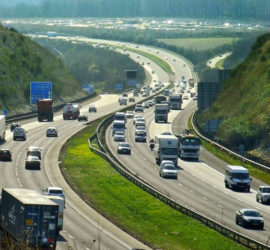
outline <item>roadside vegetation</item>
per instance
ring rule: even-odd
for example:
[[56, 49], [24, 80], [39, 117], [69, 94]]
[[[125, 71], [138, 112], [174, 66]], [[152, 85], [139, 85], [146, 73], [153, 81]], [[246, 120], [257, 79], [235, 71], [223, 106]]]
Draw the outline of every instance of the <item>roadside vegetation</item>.
[[81, 84], [86, 83], [93, 84], [96, 91], [114, 91], [115, 83], [122, 83], [124, 90], [132, 87], [127, 84], [126, 70], [137, 70], [137, 82], [142, 84], [145, 80], [145, 72], [143, 67], [139, 64], [135, 62], [126, 55], [119, 53], [104, 45], [103, 48], [95, 47], [90, 44], [82, 43], [72, 43], [69, 41], [65, 41], [54, 39], [34, 39], [43, 46], [49, 49], [54, 53], [61, 58], [66, 66]]
[[223, 83], [222, 90], [210, 108], [198, 116], [198, 120], [201, 128], [206, 120], [217, 119], [222, 121], [218, 130], [217, 137], [226, 144], [237, 147], [242, 143], [250, 155], [255, 157], [259, 156], [270, 163], [269, 151], [270, 139], [270, 105], [269, 101], [270, 93], [270, 70], [270, 33], [259, 37], [254, 45], [252, 50], [246, 60], [242, 63], [231, 73], [231, 77]]
[[151, 247], [167, 250], [192, 249], [245, 249], [245, 248], [205, 226], [199, 222], [174, 210], [153, 197], [128, 181], [112, 168], [104, 159], [90, 151], [87, 140], [94, 133], [97, 126], [103, 119], [99, 119], [70, 139], [63, 148], [60, 157], [62, 163], [61, 168], [63, 173], [67, 180], [73, 187], [89, 204], [114, 223], [122, 228]]
[[75, 97], [79, 98], [85, 95], [80, 91], [81, 87], [79, 83], [63, 64], [61, 60], [56, 57], [47, 50], [31, 40], [27, 37], [20, 34], [13, 28], [9, 29], [5, 28], [0, 25], [0, 110], [7, 109], [9, 114], [20, 112], [25, 112], [31, 110], [30, 101], [30, 81], [51, 81], [53, 84], [53, 96], [56, 103], [62, 101], [66, 100], [70, 97], [74, 98]]

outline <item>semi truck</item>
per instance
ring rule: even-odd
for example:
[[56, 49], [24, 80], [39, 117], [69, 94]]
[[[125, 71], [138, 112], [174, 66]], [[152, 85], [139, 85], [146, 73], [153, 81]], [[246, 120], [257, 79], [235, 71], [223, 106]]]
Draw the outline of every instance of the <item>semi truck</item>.
[[154, 150], [156, 162], [159, 166], [163, 160], [169, 160], [174, 162], [177, 167], [178, 157], [178, 139], [176, 136], [172, 135], [165, 135], [161, 134], [155, 136], [155, 143]]
[[179, 137], [179, 157], [183, 159], [190, 159], [197, 160], [199, 159], [200, 149], [200, 138], [192, 134], [184, 134]]
[[71, 119], [77, 119], [80, 114], [80, 105], [76, 103], [67, 103], [63, 108], [63, 118], [64, 120]]
[[35, 190], [31, 190], [19, 188], [2, 188], [1, 209], [1, 227], [4, 231], [8, 239], [13, 239], [20, 249], [29, 247], [33, 247], [50, 249], [55, 249], [58, 235], [58, 231], [57, 227], [58, 223], [58, 205], [54, 202], [47, 198], [42, 194]]
[[155, 121], [156, 123], [162, 121], [166, 123], [167, 123], [168, 119], [169, 105], [167, 104], [155, 104]]
[[0, 141], [1, 141], [5, 140], [6, 130], [6, 120], [4, 115], [0, 115]]
[[169, 105], [171, 109], [181, 110], [182, 104], [183, 100], [182, 102], [182, 95], [180, 94], [171, 94], [169, 98]]
[[37, 107], [38, 121], [41, 122], [44, 120], [47, 120], [49, 122], [53, 121], [53, 109], [52, 104], [53, 106], [53, 100], [51, 99], [42, 99], [37, 101]]

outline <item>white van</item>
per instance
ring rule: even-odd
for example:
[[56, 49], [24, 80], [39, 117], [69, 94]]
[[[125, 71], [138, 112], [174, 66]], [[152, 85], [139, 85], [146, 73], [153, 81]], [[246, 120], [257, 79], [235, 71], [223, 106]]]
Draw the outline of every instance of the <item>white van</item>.
[[249, 193], [251, 181], [252, 179], [249, 175], [248, 169], [245, 168], [241, 166], [227, 165], [226, 170], [224, 182], [225, 182], [225, 187], [228, 188], [230, 187], [232, 189], [240, 189], [247, 190]]
[[125, 121], [117, 120], [116, 119], [113, 123], [112, 128], [112, 135], [114, 135], [116, 131], [121, 131], [125, 132]]

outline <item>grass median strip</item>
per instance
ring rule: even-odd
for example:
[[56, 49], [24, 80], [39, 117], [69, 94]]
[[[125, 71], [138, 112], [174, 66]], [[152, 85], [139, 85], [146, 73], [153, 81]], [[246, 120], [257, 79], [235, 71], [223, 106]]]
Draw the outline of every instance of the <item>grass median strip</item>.
[[186, 216], [164, 204], [124, 178], [115, 170], [102, 158], [89, 150], [87, 139], [94, 133], [97, 126], [101, 120], [97, 120], [69, 140], [63, 148], [60, 157], [62, 164], [62, 170], [68, 181], [89, 204], [114, 223], [137, 238], [154, 248], [166, 249], [170, 250], [189, 249], [245, 249], [242, 246], [208, 228], [198, 221]]

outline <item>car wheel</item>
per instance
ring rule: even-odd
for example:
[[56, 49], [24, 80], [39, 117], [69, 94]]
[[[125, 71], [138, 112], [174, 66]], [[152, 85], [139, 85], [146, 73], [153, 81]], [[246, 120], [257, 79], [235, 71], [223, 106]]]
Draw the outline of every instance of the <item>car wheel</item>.
[[236, 225], [239, 225], [238, 219], [236, 217], [235, 221]]
[[228, 188], [229, 188], [227, 181], [225, 181], [225, 187]]
[[262, 231], [264, 228], [264, 224], [263, 224], [259, 227]]
[[259, 202], [259, 199], [257, 195], [256, 196], [256, 201]]

